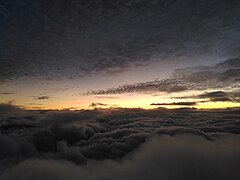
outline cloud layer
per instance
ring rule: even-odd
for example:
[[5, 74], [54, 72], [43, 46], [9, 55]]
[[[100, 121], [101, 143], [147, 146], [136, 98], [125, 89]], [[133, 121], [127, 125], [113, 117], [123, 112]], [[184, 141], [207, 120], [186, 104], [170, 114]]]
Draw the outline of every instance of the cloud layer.
[[153, 59], [157, 60], [182, 56], [214, 55], [235, 56], [239, 55], [239, 46], [240, 42], [239, 35], [239, 2], [233, 0], [229, 1], [217, 0], [197, 0], [193, 2], [188, 0], [177, 1], [175, 0], [121, 0], [117, 2], [94, 0], [79, 0], [66, 1], [62, 0], [56, 1], [50, 0], [22, 1], [24, 0], [12, 1], [3, 0], [0, 4], [1, 24], [0, 46], [1, 51], [0, 60], [1, 64], [0, 75], [0, 81], [6, 81], [15, 80], [21, 78], [33, 79], [38, 78], [49, 80], [63, 78], [72, 78], [86, 76], [90, 74], [109, 73], [109, 74], [121, 72], [132, 67], [137, 67], [151, 63]]
[[[151, 139], [136, 152], [120, 162], [109, 161], [97, 162], [92, 162], [87, 166], [78, 166], [67, 161], [45, 160], [29, 160], [19, 164], [15, 167], [3, 174], [0, 179], [4, 180], [17, 179], [21, 180], [40, 179], [57, 179], [61, 180], [66, 179], [75, 180], [79, 179], [100, 180], [117, 179], [115, 180], [126, 179], [137, 179], [139, 180], [150, 179], [154, 180], [161, 179], [227, 179], [234, 180], [239, 178], [240, 174], [238, 170], [240, 157], [240, 145], [238, 139], [240, 137], [229, 137], [219, 141], [214, 142], [210, 142], [197, 137], [180, 136], [175, 138], [166, 136], [164, 137], [156, 137]], [[231, 147], [233, 143], [235, 146]]]
[[[2, 108], [8, 109], [8, 114], [1, 113], [0, 124], [0, 147], [0, 160], [1, 158], [0, 169], [1, 179], [13, 179], [16, 177], [24, 179], [36, 179], [40, 177], [44, 179], [54, 178], [77, 179], [81, 177], [85, 179], [130, 179], [142, 179], [146, 178], [155, 179], [163, 178], [172, 179], [183, 179], [196, 177], [217, 179], [217, 177], [235, 179], [240, 176], [236, 168], [239, 164], [239, 144], [238, 142], [240, 130], [239, 115], [239, 108], [220, 110], [200, 110], [187, 108], [170, 110], [161, 108], [152, 110], [136, 109], [121, 109], [121, 108], [74, 111], [27, 111], [8, 105], [8, 107], [1, 105]], [[14, 115], [17, 109], [18, 114]]]
[[[166, 93], [181, 92], [189, 90], [203, 90], [226, 89], [232, 89], [236, 91], [240, 89], [240, 58], [233, 58], [235, 59], [230, 59], [212, 66], [201, 66], [191, 67], [180, 69], [176, 69], [171, 78], [167, 79], [136, 83], [134, 84], [128, 84], [117, 87], [104, 90], [95, 90], [86, 92], [85, 95], [107, 95], [111, 94], [134, 93], [134, 92], [141, 93], [149, 93], [164, 92]], [[221, 94], [220, 92], [216, 93], [217, 92], [203, 95], [199, 97], [205, 98], [209, 98], [213, 101], [221, 100], [238, 101], [239, 97], [238, 93], [234, 92], [228, 93], [237, 98], [229, 98], [227, 94]], [[215, 96], [221, 96], [222, 99], [215, 97], [215, 99], [208, 96]]]

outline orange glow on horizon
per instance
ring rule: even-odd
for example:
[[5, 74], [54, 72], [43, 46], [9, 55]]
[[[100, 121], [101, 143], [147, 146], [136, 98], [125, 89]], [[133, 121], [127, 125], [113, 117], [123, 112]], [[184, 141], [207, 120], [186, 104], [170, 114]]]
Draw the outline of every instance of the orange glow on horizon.
[[[18, 97], [16, 96], [11, 98], [16, 99], [16, 103], [14, 104], [25, 109], [32, 110], [46, 110], [50, 109], [57, 110], [67, 109], [74, 110], [86, 109], [103, 108], [135, 108], [152, 109], [156, 108], [161, 107], [169, 109], [180, 108], [189, 107], [187, 108], [208, 109], [218, 109], [225, 108], [240, 107], [240, 103], [232, 102], [204, 102], [203, 103], [204, 99], [197, 99], [183, 98], [179, 99], [173, 97], [183, 97], [188, 95], [201, 93], [203, 92], [192, 91], [190, 92], [178, 93], [154, 95], [150, 94], [119, 94], [112, 96], [76, 96], [78, 97], [72, 96], [72, 93], [56, 94], [50, 98], [46, 100], [35, 100], [31, 97], [24, 97], [22, 96]], [[173, 103], [184, 102], [194, 102], [198, 103], [194, 106], [175, 105], [160, 105], [162, 106], [154, 105], [150, 105], [153, 103]], [[2, 101], [1, 103], [7, 102], [7, 99], [1, 99]], [[99, 104], [95, 106], [91, 106], [92, 103]]]
[[195, 106], [174, 105], [165, 105], [159, 106], [151, 105], [151, 103], [147, 103], [151, 100], [145, 101], [143, 100], [145, 99], [140, 99], [136, 101], [123, 101], [117, 105], [98, 106], [94, 107], [90, 107], [89, 105], [75, 106], [71, 103], [65, 103], [55, 104], [50, 104], [43, 107], [34, 107], [23, 105], [21, 106], [25, 109], [30, 110], [45, 110], [49, 109], [56, 110], [61, 110], [65, 109], [74, 110], [87, 109], [102, 108], [106, 109], [111, 108], [136, 108], [149, 109], [153, 109], [161, 107], [168, 109], [187, 108], [207, 109], [218, 109], [231, 108], [240, 107], [240, 103], [226, 102], [210, 102], [200, 103]]

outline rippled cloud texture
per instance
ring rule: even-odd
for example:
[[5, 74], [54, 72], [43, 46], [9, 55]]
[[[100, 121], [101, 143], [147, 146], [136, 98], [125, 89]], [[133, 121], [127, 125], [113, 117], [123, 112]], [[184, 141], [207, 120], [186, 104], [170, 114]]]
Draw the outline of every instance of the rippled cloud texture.
[[[165, 92], [170, 93], [177, 92], [181, 92], [189, 90], [206, 90], [223, 89], [232, 88], [233, 91], [239, 90], [240, 82], [239, 84], [240, 78], [240, 58], [236, 58], [232, 59], [229, 59], [217, 64], [213, 66], [197, 66], [184, 68], [175, 70], [171, 77], [167, 79], [151, 81], [147, 82], [143, 82], [132, 84], [128, 84], [114, 88], [103, 90], [95, 90], [87, 92], [86, 95], [100, 95], [117, 94], [137, 92], [140, 93], [148, 93]], [[227, 94], [224, 95], [219, 93], [217, 94], [215, 93], [216, 97], [218, 95], [227, 98]], [[202, 99], [210, 96], [214, 96], [214, 93], [206, 96], [202, 95]], [[235, 92], [235, 96], [239, 96], [239, 94]], [[218, 100], [213, 97], [212, 100], [216, 101]], [[238, 100], [239, 100], [239, 97], [233, 98]], [[232, 101], [229, 98], [228, 101]]]
[[[103, 0], [60, 0], [56, 1], [52, 0], [37, 0], [33, 1], [25, 0], [2, 0], [0, 3], [0, 28], [1, 32], [0, 37], [0, 45], [1, 49], [0, 58], [1, 65], [0, 70], [0, 81], [13, 81], [21, 78], [34, 79], [38, 78], [43, 79], [65, 79], [88, 76], [92, 74], [109, 74], [122, 72], [133, 67], [143, 66], [150, 63], [155, 60], [159, 61], [179, 57], [188, 58], [186, 57], [210, 56], [213, 54], [219, 57], [234, 57], [239, 56], [240, 31], [239, 0], [197, 0], [193, 1], [187, 0], [121, 0], [117, 1]], [[189, 60], [190, 65], [193, 61]]]
[[9, 104], [1, 104], [0, 109], [7, 113], [1, 113], [0, 126], [0, 160], [0, 179], [6, 180], [15, 179], [23, 180], [34, 179], [138, 179], [239, 179], [240, 151], [239, 132], [240, 134], [239, 108], [220, 110], [199, 110], [190, 108], [174, 109], [170, 110], [161, 108], [149, 110], [139, 109], [124, 109], [118, 108], [75, 111], [27, 111]]

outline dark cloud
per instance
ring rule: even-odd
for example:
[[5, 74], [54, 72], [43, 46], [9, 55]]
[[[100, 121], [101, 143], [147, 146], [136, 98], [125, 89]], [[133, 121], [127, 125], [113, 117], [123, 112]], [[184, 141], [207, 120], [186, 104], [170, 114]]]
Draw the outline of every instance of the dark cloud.
[[204, 101], [199, 101], [202, 102], [240, 102], [240, 96], [239, 92], [233, 91], [212, 91], [210, 92], [206, 92], [199, 95], [191, 96], [175, 97], [173, 98], [184, 99], [192, 98], [197, 99], [204, 99]]
[[[154, 132], [158, 132], [160, 127], [173, 127], [164, 132], [169, 135], [176, 135], [179, 133], [191, 133], [204, 134], [209, 137], [213, 138], [211, 133], [239, 133], [239, 128], [238, 121], [234, 121], [238, 116], [238, 109], [225, 110], [224, 114], [219, 110], [205, 111], [193, 109], [166, 110], [162, 109], [147, 110], [139, 109], [114, 109], [101, 109], [77, 111], [50, 111], [40, 115], [41, 111], [34, 111], [36, 114], [28, 114], [28, 111], [15, 118], [11, 117], [1, 121], [0, 127], [2, 132], [7, 135], [16, 138], [22, 138], [32, 142], [39, 152], [58, 152], [57, 145], [59, 141], [66, 141], [69, 147], [78, 145], [83, 155], [89, 158], [96, 158], [101, 157], [116, 158], [121, 157], [141, 144], [148, 137]], [[190, 119], [197, 119], [197, 124]], [[214, 123], [209, 123], [213, 121], [214, 119]]]
[[198, 104], [195, 102], [174, 102], [172, 103], [153, 103], [150, 105], [157, 106], [195, 106]]
[[0, 133], [0, 147], [1, 145], [0, 154], [0, 174], [7, 169], [20, 162], [25, 159], [25, 160], [31, 158], [38, 157], [38, 153], [32, 143], [23, 141], [16, 141], [16, 139], [14, 138], [12, 138], [6, 135], [1, 134], [1, 130]]
[[44, 104], [38, 103], [27, 103], [27, 105], [42, 105]]
[[137, 93], [160, 92], [166, 92], [168, 93], [185, 91], [188, 89], [187, 84], [187, 83], [181, 80], [173, 79], [166, 79], [164, 80], [160, 80], [145, 82], [142, 83], [128, 84], [114, 88], [112, 88], [105, 90], [95, 90], [86, 92], [85, 95], [102, 95], [115, 94], [130, 93], [139, 92]]
[[230, 59], [221, 63], [219, 63], [216, 67], [219, 69], [227, 70], [230, 69], [239, 69], [240, 67], [240, 63], [239, 58], [232, 58], [234, 59]]
[[[151, 139], [138, 150], [130, 156], [120, 162], [112, 161], [93, 162], [86, 166], [79, 166], [65, 161], [43, 160], [38, 160], [38, 159], [26, 161], [5, 172], [1, 177], [2, 180], [19, 179], [29, 180], [32, 179], [53, 179], [86, 179], [99, 180], [103, 179], [107, 180], [114, 179], [153, 179], [151, 180], [163, 179], [232, 179], [230, 180], [238, 179], [240, 176], [238, 169], [240, 157], [239, 156], [240, 153], [238, 137], [231, 136], [215, 142], [207, 141], [198, 137], [190, 137], [186, 136], [174, 137], [164, 136], [166, 137], [156, 137]], [[233, 143], [237, 146], [232, 146]]]
[[212, 101], [214, 102], [219, 101], [231, 101], [229, 102], [233, 101], [229, 98], [227, 93], [222, 91], [214, 91], [216, 92], [211, 92], [202, 94], [197, 97], [202, 98], [209, 98], [211, 102]]
[[[152, 62], [153, 59], [161, 59], [172, 58], [181, 56], [216, 55], [232, 56], [239, 55], [239, 2], [233, 0], [229, 1], [209, 0], [198, 0], [193, 2], [188, 0], [177, 1], [173, 0], [153, 0], [149, 1], [141, 0], [121, 0], [117, 2], [93, 0], [69, 1], [60, 0], [58, 1], [47, 0], [25, 1], [21, 0], [15, 1], [9, 1], [3, 0], [0, 5], [1, 23], [0, 47], [1, 51], [0, 62], [1, 62], [0, 77], [0, 81], [13, 81], [22, 77], [30, 79], [42, 78], [47, 80], [63, 78], [70, 78], [87, 76], [90, 74], [108, 73], [109, 74], [118, 73], [133, 67], [142, 66]], [[228, 72], [227, 75], [238, 72]]]
[[19, 148], [15, 140], [8, 137], [8, 136], [0, 134], [0, 143], [1, 147], [0, 154], [0, 159], [7, 158], [11, 156], [15, 156], [19, 153], [19, 149], [17, 148]]
[[212, 140], [212, 137], [208, 134], [203, 131], [193, 128], [187, 127], [176, 126], [172, 126], [170, 127], [161, 127], [156, 130], [155, 133], [161, 135], [166, 135], [175, 136], [183, 134], [189, 134], [198, 136], [203, 137], [209, 140]]
[[70, 147], [68, 146], [66, 141], [60, 141], [59, 143], [58, 141], [57, 148], [59, 152], [57, 155], [58, 158], [59, 156], [59, 158], [68, 160], [78, 164], [82, 164], [86, 162], [86, 158], [84, 157], [80, 151], [80, 148], [77, 146]]
[[[236, 58], [234, 59], [230, 59], [218, 64], [214, 66], [201, 66], [191, 67], [180, 69], [175, 70], [175, 71], [170, 79], [157, 80], [153, 81], [137, 83], [133, 84], [128, 84], [117, 87], [104, 90], [97, 90], [89, 91], [84, 95], [100, 95], [117, 94], [138, 92], [139, 93], [145, 93], [164, 92], [168, 93], [179, 92], [189, 90], [203, 90], [225, 88], [235, 88], [239, 89], [240, 70], [238, 66], [240, 61], [240, 58]], [[222, 101], [227, 101], [227, 98], [222, 98]]]
[[15, 116], [22, 115], [28, 113], [25, 110], [20, 107], [15, 106], [12, 102], [7, 102], [9, 103], [4, 103], [0, 104], [0, 119], [3, 115], [3, 117], [6, 116], [12, 116], [10, 115]]
[[89, 107], [93, 107], [102, 106], [108, 106], [108, 104], [102, 103], [93, 103], [89, 105]]
[[177, 78], [181, 78], [185, 79], [190, 82], [197, 83], [214, 82], [216, 83], [212, 86], [219, 86], [221, 82], [225, 84], [232, 83], [233, 86], [234, 84], [239, 82], [240, 75], [239, 71], [240, 69], [239, 65], [240, 59], [238, 56], [238, 58], [230, 59], [216, 65], [212, 67], [200, 67], [188, 68], [180, 69], [175, 71], [174, 76]]
[[222, 91], [216, 91], [212, 92], [206, 93], [199, 95], [200, 98], [220, 98], [228, 96], [227, 95], [227, 93]]
[[8, 92], [10, 91], [6, 92], [0, 92], [1, 95], [11, 95], [15, 93], [13, 92]]
[[94, 108], [103, 107], [114, 107], [119, 106], [117, 104], [113, 104], [99, 103], [93, 103], [88, 106]]
[[[143, 169], [155, 167], [159, 167], [161, 172], [168, 171], [171, 166], [167, 162], [179, 162], [179, 158], [190, 159], [184, 155], [191, 155], [195, 143], [199, 141], [199, 147], [210, 148], [205, 151], [197, 151], [193, 159], [188, 163], [197, 162], [197, 158], [206, 160], [198, 168], [204, 168], [206, 164], [211, 161], [215, 167], [219, 165], [217, 161], [213, 161], [211, 152], [215, 151], [218, 143], [229, 137], [229, 143], [225, 144], [220, 143], [222, 147], [230, 150], [228, 155], [224, 154], [216, 156], [216, 160], [220, 157], [219, 162], [234, 163], [236, 159], [225, 159], [225, 155], [237, 157], [238, 153], [234, 153], [233, 148], [238, 147], [235, 140], [238, 138], [240, 132], [239, 113], [239, 108], [235, 108], [216, 110], [199, 110], [190, 108], [172, 109], [167, 109], [161, 108], [149, 110], [139, 109], [126, 109], [118, 108], [71, 111], [67, 110], [45, 111], [31, 111], [21, 110], [21, 113], [15, 115], [15, 109], [12, 107], [11, 113], [2, 117], [0, 123], [0, 146], [4, 148], [0, 148], [0, 169], [1, 179], [8, 178], [13, 178], [13, 175], [23, 171], [17, 168], [25, 169], [25, 165], [30, 168], [35, 167], [37, 172], [29, 170], [24, 173], [25, 179], [38, 176], [38, 173], [46, 173], [46, 177], [41, 177], [47, 179], [49, 174], [45, 170], [55, 171], [55, 165], [62, 168], [61, 173], [67, 171], [64, 170], [65, 164], [73, 169], [77, 168], [79, 172], [86, 168], [91, 166], [96, 163], [94, 172], [105, 170], [112, 172], [110, 167], [105, 165], [105, 163], [115, 164], [117, 169], [124, 168], [120, 171], [112, 171], [118, 174], [120, 179], [128, 179], [129, 175], [135, 179], [135, 175], [131, 176], [129, 173], [134, 172], [138, 175], [137, 169], [141, 168], [137, 164], [144, 166]], [[156, 146], [156, 153], [152, 155], [156, 158], [161, 157], [157, 166], [151, 157], [148, 162], [145, 152], [142, 155], [142, 147], [149, 147], [151, 152]], [[222, 171], [219, 168], [211, 170], [213, 178]], [[149, 145], [153, 136], [159, 136], [161, 140], [154, 140], [154, 145]], [[107, 177], [105, 172], [103, 178], [114, 179], [111, 173]], [[190, 168], [183, 165], [182, 169], [175, 173], [185, 172], [185, 168]], [[156, 178], [163, 177], [154, 172], [152, 178]], [[163, 157], [173, 157], [163, 162]], [[41, 170], [42, 163], [48, 168]], [[137, 168], [131, 172], [126, 169], [131, 168]], [[165, 151], [159, 151], [166, 147], [170, 147]], [[94, 178], [98, 175], [90, 173]], [[68, 173], [62, 176], [67, 176], [72, 177]], [[206, 153], [210, 153], [209, 155], [202, 157]], [[85, 179], [89, 176], [84, 173]], [[169, 136], [167, 140], [162, 137]], [[185, 136], [186, 138], [179, 138], [179, 136]], [[173, 152], [173, 154], [165, 154], [168, 152]], [[142, 163], [138, 160], [145, 159]], [[77, 172], [74, 177], [79, 177]], [[223, 148], [217, 149], [223, 152]], [[166, 164], [165, 170], [162, 164]], [[188, 148], [183, 150], [179, 147]], [[125, 167], [125, 163], [130, 164]], [[230, 172], [228, 168], [225, 172]], [[32, 176], [29, 172], [34, 172]], [[199, 149], [197, 145], [195, 150]], [[199, 173], [197, 176], [202, 177]], [[182, 154], [185, 150], [186, 154]], [[151, 177], [148, 175], [143, 177]]]
[[37, 96], [36, 99], [39, 100], [45, 100], [51, 98], [48, 96]]

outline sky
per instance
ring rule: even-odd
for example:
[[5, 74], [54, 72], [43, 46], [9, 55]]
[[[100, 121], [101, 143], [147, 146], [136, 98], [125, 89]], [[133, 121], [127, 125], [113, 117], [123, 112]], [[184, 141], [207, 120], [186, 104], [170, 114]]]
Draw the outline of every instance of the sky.
[[51, 179], [62, 180], [147, 180], [184, 180], [189, 179], [240, 180], [240, 12], [240, 0], [0, 0], [0, 180], [47, 180]]
[[144, 108], [148, 109], [160, 107], [173, 108], [185, 107], [206, 108], [217, 108], [236, 107], [240, 106], [239, 82], [240, 78], [240, 53], [240, 5], [238, 0], [122, 0], [118, 1], [98, 0], [33, 0], [1, 0], [0, 6], [0, 103], [11, 104], [27, 109], [87, 109], [117, 107], [138, 108]]

